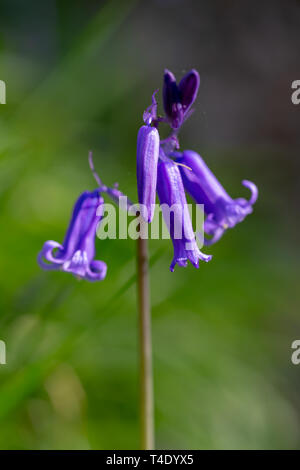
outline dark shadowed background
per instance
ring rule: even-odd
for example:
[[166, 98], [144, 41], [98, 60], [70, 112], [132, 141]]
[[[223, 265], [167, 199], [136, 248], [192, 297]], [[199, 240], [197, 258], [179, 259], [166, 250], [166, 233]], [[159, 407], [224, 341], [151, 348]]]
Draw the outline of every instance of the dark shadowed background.
[[135, 289], [135, 244], [133, 240], [97, 241], [97, 257], [108, 264], [108, 277], [100, 284], [87, 284], [61, 272], [41, 272], [35, 259], [45, 240], [62, 241], [74, 201], [83, 190], [95, 188], [87, 161], [88, 149], [93, 149], [96, 168], [107, 185], [118, 181], [122, 190], [136, 200], [135, 163], [136, 134], [155, 88], [161, 88], [164, 67], [171, 69], [179, 78], [191, 68], [197, 68], [202, 78], [194, 113], [181, 132], [181, 147], [198, 150], [233, 197], [248, 197], [248, 191], [240, 185], [243, 178], [255, 181], [261, 191], [253, 214], [207, 251], [215, 256], [211, 263], [168, 272], [173, 253], [170, 241], [150, 241], [152, 259], [151, 276], [155, 384], [155, 412], [157, 448], [243, 449], [300, 448], [300, 367], [291, 363], [291, 343], [300, 336], [299, 291], [299, 127], [300, 107], [291, 103], [291, 83], [300, 77], [300, 5], [298, 1], [205, 1], [179, 0], [125, 1], [30, 1], [2, 0], [0, 6], [0, 79], [7, 83], [7, 104], [0, 106], [0, 339], [7, 343], [7, 365], [0, 365], [0, 449], [130, 449], [138, 447], [137, 319]]

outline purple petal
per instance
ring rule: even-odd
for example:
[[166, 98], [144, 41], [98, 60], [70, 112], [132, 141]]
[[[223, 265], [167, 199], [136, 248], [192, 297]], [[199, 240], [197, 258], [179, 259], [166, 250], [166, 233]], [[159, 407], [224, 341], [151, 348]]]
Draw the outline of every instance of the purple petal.
[[172, 110], [173, 104], [179, 102], [179, 95], [175, 77], [172, 73], [172, 72], [166, 69], [164, 74], [163, 93], [163, 99], [164, 109], [167, 116], [170, 117], [172, 116]]
[[156, 128], [148, 126], [142, 126], [138, 132], [137, 145], [137, 173], [138, 195], [138, 199], [141, 206], [141, 213], [146, 222], [151, 222], [154, 216], [156, 192], [157, 176], [157, 166], [159, 155], [159, 145], [160, 143], [159, 134]]
[[163, 93], [163, 100], [165, 113], [169, 120], [172, 127], [176, 129], [180, 127], [183, 121], [183, 110], [182, 105], [180, 101], [180, 96], [175, 77], [169, 70], [165, 70], [164, 76]]
[[174, 248], [174, 257], [169, 270], [173, 271], [176, 264], [185, 268], [188, 260], [197, 268], [199, 259], [205, 261], [209, 261], [211, 257], [200, 252], [196, 242], [191, 221], [180, 172], [177, 165], [170, 161], [164, 161], [160, 160], [158, 166], [158, 175], [157, 188], [163, 214], [167, 226], [171, 236]]
[[184, 116], [184, 111], [181, 103], [179, 101], [178, 103], [174, 103], [172, 107], [171, 120], [171, 126], [175, 129], [177, 129], [182, 125]]
[[187, 267], [187, 258], [186, 256], [180, 257], [180, 255], [177, 255], [179, 256], [174, 257], [169, 268], [171, 272], [175, 272], [174, 271], [176, 264], [180, 267]]
[[89, 264], [88, 256], [87, 255], [86, 251], [77, 250], [72, 257], [72, 258], [64, 262], [63, 267], [62, 265], [62, 270], [66, 272], [70, 272], [77, 276], [84, 278], [86, 274], [87, 268]]
[[180, 99], [184, 112], [186, 113], [192, 105], [196, 99], [200, 83], [200, 77], [198, 73], [195, 69], [193, 69], [183, 77], [178, 86]]
[[180, 167], [180, 170], [185, 188], [197, 204], [204, 204], [204, 209], [206, 214], [214, 212], [216, 208], [217, 201], [223, 200], [229, 203], [233, 201], [232, 200], [223, 187], [212, 172], [208, 167], [200, 155], [195, 152], [187, 149], [176, 161], [184, 165], [189, 168]]

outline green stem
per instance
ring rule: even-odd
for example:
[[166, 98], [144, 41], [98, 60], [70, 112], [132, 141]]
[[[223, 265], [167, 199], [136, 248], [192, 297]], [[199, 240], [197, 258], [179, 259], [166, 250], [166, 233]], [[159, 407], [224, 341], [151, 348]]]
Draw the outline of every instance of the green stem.
[[138, 302], [139, 324], [140, 367], [140, 414], [141, 436], [141, 449], [146, 450], [154, 449], [154, 420], [153, 413], [154, 409], [153, 402], [153, 381], [152, 358], [151, 323], [150, 298], [149, 277], [148, 245], [146, 239], [138, 238], [137, 243], [137, 288]]

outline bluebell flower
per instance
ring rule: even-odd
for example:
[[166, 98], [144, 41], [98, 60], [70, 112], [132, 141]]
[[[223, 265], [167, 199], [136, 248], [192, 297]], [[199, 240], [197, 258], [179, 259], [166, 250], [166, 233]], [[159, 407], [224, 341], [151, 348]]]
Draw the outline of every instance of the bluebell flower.
[[245, 217], [252, 212], [252, 205], [256, 202], [258, 195], [258, 190], [255, 184], [247, 180], [243, 180], [242, 183], [245, 187], [249, 188], [251, 192], [250, 201], [243, 198], [232, 199], [203, 160], [200, 155], [193, 151], [186, 150], [181, 154], [177, 153], [176, 161], [181, 164], [180, 169], [185, 189], [198, 204], [203, 204], [205, 213], [207, 215], [204, 226], [204, 231], [212, 237], [209, 239], [205, 238], [204, 241], [206, 245], [212, 244], [219, 240], [223, 234], [228, 228], [232, 228], [238, 223], [244, 220]]
[[169, 269], [173, 272], [176, 264], [182, 267], [186, 267], [188, 259], [197, 269], [199, 266], [199, 259], [208, 262], [213, 256], [203, 254], [198, 248], [191, 221], [183, 185], [179, 169], [173, 161], [160, 159], [158, 165], [157, 190], [163, 215], [171, 236], [174, 248], [174, 256]]
[[104, 279], [106, 275], [107, 267], [105, 262], [98, 260], [94, 260], [95, 250], [95, 240], [97, 227], [103, 215], [103, 206], [104, 200], [100, 195], [98, 189], [92, 192], [87, 191], [82, 193], [75, 204], [69, 226], [63, 243], [61, 244], [51, 240], [46, 242], [38, 256], [38, 262], [41, 268], [48, 270], [60, 270], [74, 274], [77, 277], [85, 279], [89, 281], [99, 281]]

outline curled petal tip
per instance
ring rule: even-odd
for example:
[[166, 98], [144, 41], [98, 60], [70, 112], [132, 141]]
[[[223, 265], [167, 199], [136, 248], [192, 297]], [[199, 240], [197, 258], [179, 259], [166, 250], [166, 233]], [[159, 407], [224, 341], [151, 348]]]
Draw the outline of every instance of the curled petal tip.
[[97, 260], [93, 260], [90, 264], [90, 266], [84, 278], [92, 282], [96, 281], [100, 281], [103, 280], [106, 276], [107, 270], [107, 266], [105, 262], [103, 261]]
[[256, 185], [252, 182], [248, 180], [243, 180], [242, 183], [244, 186], [248, 188], [251, 192], [251, 196], [249, 201], [247, 202], [251, 205], [252, 205], [257, 201], [258, 195], [258, 189]]
[[202, 254], [201, 260], [205, 262], [207, 262], [212, 261], [210, 260], [214, 257], [211, 255], [204, 255]]
[[39, 265], [42, 269], [48, 270], [59, 269], [61, 264], [64, 262], [59, 259], [55, 258], [55, 257], [53, 253], [55, 249], [59, 249], [61, 250], [63, 249], [62, 245], [54, 241], [50, 240], [45, 242], [42, 249], [39, 253], [37, 257], [37, 261]]

